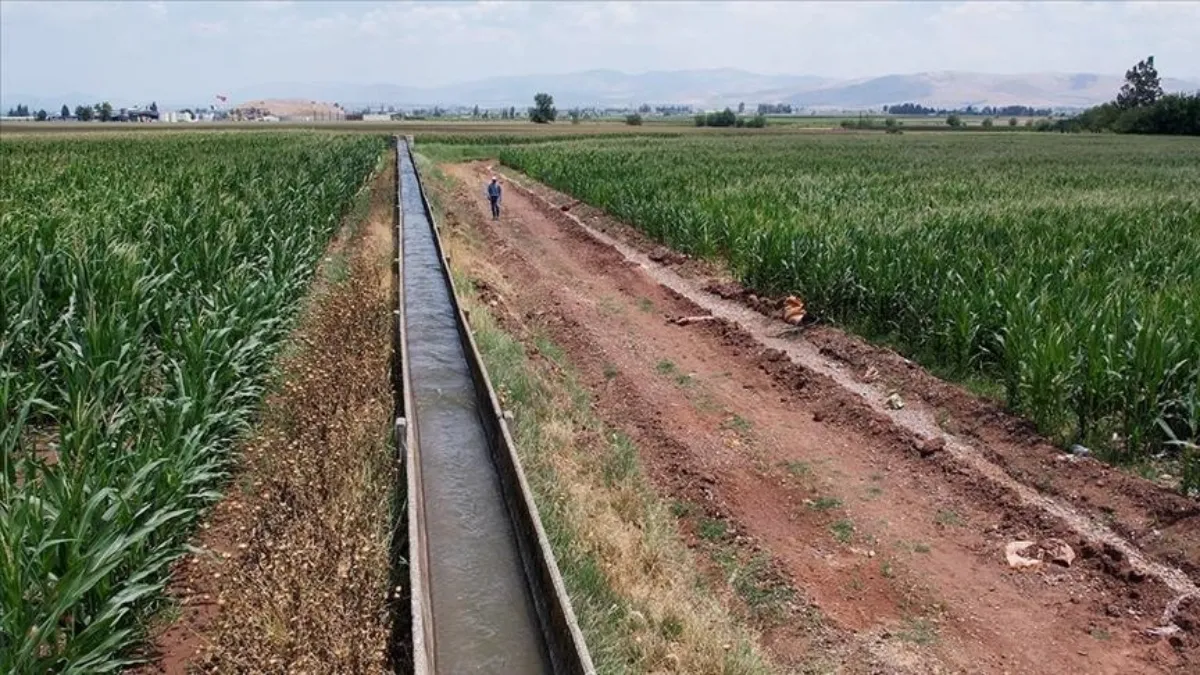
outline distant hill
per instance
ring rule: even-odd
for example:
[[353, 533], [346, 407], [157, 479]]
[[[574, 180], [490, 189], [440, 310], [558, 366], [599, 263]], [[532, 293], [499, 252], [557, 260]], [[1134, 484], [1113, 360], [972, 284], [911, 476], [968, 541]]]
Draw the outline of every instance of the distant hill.
[[434, 88], [425, 88], [386, 84], [358, 85], [339, 83], [276, 83], [235, 91], [234, 98], [312, 98], [343, 103], [345, 107], [386, 104], [403, 106], [464, 105], [479, 105], [483, 107], [528, 106], [535, 92], [550, 91], [559, 107], [586, 106], [625, 106], [645, 103], [702, 105], [719, 97], [735, 99], [770, 90], [786, 93], [796, 92], [831, 83], [832, 79], [814, 76], [763, 75], [732, 69], [681, 71], [657, 71], [638, 74], [627, 74], [611, 70], [595, 70], [568, 74], [497, 77]]
[[[387, 104], [400, 106], [477, 105], [484, 107], [527, 106], [537, 91], [551, 92], [560, 108], [583, 106], [617, 107], [644, 104], [688, 104], [700, 107], [783, 102], [807, 108], [856, 110], [906, 102], [938, 107], [1024, 105], [1057, 108], [1087, 107], [1113, 99], [1123, 82], [1123, 75], [1038, 73], [1005, 75], [950, 71], [844, 80], [815, 76], [765, 75], [732, 69], [659, 71], [631, 75], [606, 69], [569, 74], [499, 77], [434, 88], [419, 88], [385, 84], [367, 85], [278, 83], [246, 90], [238, 98], [310, 98], [339, 102], [345, 107]], [[1167, 91], [1200, 91], [1200, 82], [1167, 78], [1162, 81]]]
[[[1040, 73], [1036, 74], [1000, 75], [964, 72], [936, 72], [907, 75], [894, 75], [837, 83], [796, 93], [786, 99], [790, 104], [812, 108], [877, 108], [894, 103], [913, 102], [932, 107], [956, 108], [971, 105], [978, 107], [1012, 105], [1058, 108], [1087, 107], [1112, 100], [1124, 81], [1123, 76], [1113, 75]], [[1163, 85], [1165, 91], [1200, 91], [1200, 82], [1164, 78]]]
[[[482, 107], [529, 106], [534, 92], [551, 92], [559, 109], [577, 106], [620, 107], [643, 104], [687, 104], [705, 108], [731, 106], [743, 101], [751, 108], [758, 103], [786, 103], [816, 110], [860, 110], [907, 102], [937, 107], [1024, 105], [1057, 108], [1081, 108], [1112, 100], [1124, 80], [1121, 74], [1061, 73], [991, 74], [952, 71], [889, 75], [849, 80], [806, 75], [765, 75], [734, 69], [708, 69], [627, 74], [611, 70], [595, 70], [566, 74], [497, 77], [438, 87], [413, 87], [383, 83], [375, 84], [278, 82], [229, 91], [229, 101], [326, 101], [350, 109], [365, 106], [392, 105], [403, 107], [478, 105]], [[19, 103], [56, 110], [64, 101], [73, 107], [77, 102], [99, 100], [94, 96], [25, 96], [5, 94], [0, 104], [5, 110]], [[1200, 91], [1200, 81], [1165, 78], [1163, 84], [1166, 91]], [[211, 96], [197, 94], [197, 100], [208, 100]], [[160, 107], [173, 107], [160, 101]]]

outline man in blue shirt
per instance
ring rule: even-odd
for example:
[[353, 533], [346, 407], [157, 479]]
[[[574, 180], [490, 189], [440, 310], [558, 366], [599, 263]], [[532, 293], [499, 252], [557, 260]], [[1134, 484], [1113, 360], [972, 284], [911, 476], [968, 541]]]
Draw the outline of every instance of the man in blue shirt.
[[492, 216], [493, 220], [498, 220], [500, 213], [500, 204], [502, 191], [500, 185], [496, 176], [492, 176], [491, 181], [487, 187], [487, 195], [490, 203]]

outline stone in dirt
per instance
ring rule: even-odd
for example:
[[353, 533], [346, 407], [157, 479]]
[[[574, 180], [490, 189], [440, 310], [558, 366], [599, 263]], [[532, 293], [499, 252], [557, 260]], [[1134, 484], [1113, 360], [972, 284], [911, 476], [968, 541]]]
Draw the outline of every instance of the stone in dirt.
[[1064, 567], [1070, 567], [1075, 558], [1074, 550], [1065, 542], [1056, 538], [1047, 538], [1039, 542], [1024, 540], [1009, 542], [1005, 548], [1005, 556], [1009, 567], [1016, 569], [1026, 569], [1040, 566], [1046, 560]]
[[917, 442], [917, 450], [921, 457], [925, 458], [933, 455], [945, 448], [946, 442], [943, 437], [940, 436], [927, 439], [923, 439]]
[[1035, 546], [1036, 542], [1030, 541], [1014, 541], [1008, 543], [1005, 548], [1005, 554], [1006, 560], [1010, 568], [1017, 569], [1026, 569], [1041, 566], [1041, 561], [1035, 557], [1031, 557], [1027, 555], [1029, 549]]
[[678, 264], [687, 260], [687, 256], [671, 250], [665, 247], [659, 247], [648, 253], [648, 258], [653, 261], [662, 264]]

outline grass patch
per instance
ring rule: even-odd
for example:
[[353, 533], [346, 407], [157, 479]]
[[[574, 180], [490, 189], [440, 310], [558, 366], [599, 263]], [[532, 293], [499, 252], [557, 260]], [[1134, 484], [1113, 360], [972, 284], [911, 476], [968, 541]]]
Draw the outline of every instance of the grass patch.
[[936, 626], [928, 620], [923, 618], [909, 618], [905, 620], [905, 625], [897, 634], [900, 639], [911, 643], [924, 646], [934, 644], [938, 638]]
[[952, 510], [939, 510], [935, 517], [935, 522], [942, 527], [958, 527], [962, 526], [966, 523], [961, 516], [956, 512]]
[[848, 519], [840, 519], [831, 525], [830, 529], [835, 539], [844, 544], [848, 544], [852, 540], [854, 531], [854, 525], [852, 521]]
[[624, 433], [614, 432], [611, 437], [611, 441], [608, 445], [608, 454], [605, 456], [602, 469], [605, 483], [609, 488], [636, 475], [638, 471], [637, 450], [631, 440]]
[[692, 378], [690, 375], [680, 372], [675, 363], [668, 359], [663, 359], [656, 364], [655, 369], [660, 375], [671, 377], [679, 386], [688, 386], [692, 384]]
[[771, 572], [769, 556], [762, 553], [756, 554], [744, 561], [740, 560], [733, 551], [727, 549], [715, 556], [727, 575], [734, 590], [746, 605], [752, 617], [768, 624], [776, 623], [786, 615], [788, 604], [795, 598], [795, 591]]
[[843, 501], [835, 497], [826, 496], [822, 496], [811, 503], [810, 508], [817, 511], [828, 511], [840, 508], [843, 506]]
[[701, 518], [697, 526], [697, 535], [703, 539], [710, 541], [716, 541], [724, 538], [727, 532], [727, 527], [725, 522], [719, 519]]
[[617, 377], [619, 372], [616, 366], [611, 363], [605, 363], [602, 370], [604, 378], [607, 380], [611, 380]]
[[745, 435], [750, 433], [752, 429], [752, 423], [739, 415], [736, 414], [724, 422], [722, 426], [727, 429], [731, 429], [737, 432], [737, 433]]
[[654, 306], [653, 302], [649, 299], [645, 297], [639, 297], [637, 300], [637, 305], [640, 310], [648, 313], [654, 311]]
[[671, 512], [674, 517], [679, 518], [685, 518], [694, 515], [699, 511], [699, 507], [689, 501], [672, 501], [671, 508]]
[[782, 465], [788, 473], [795, 477], [806, 477], [812, 475], [812, 468], [807, 462], [795, 460], [782, 462]]

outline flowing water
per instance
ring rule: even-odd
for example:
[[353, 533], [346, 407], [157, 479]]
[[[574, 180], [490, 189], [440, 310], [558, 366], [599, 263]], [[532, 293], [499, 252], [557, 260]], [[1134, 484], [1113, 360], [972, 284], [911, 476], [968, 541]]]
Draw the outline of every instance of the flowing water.
[[482, 425], [473, 380], [456, 322], [456, 313], [410, 155], [402, 142], [398, 151], [403, 232], [403, 287], [411, 388], [425, 508], [425, 527], [429, 564], [428, 571], [437, 672], [456, 675], [470, 673], [550, 673], [544, 641], [524, 573], [514, 531]]

